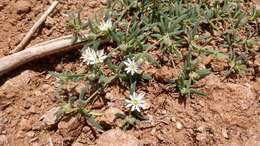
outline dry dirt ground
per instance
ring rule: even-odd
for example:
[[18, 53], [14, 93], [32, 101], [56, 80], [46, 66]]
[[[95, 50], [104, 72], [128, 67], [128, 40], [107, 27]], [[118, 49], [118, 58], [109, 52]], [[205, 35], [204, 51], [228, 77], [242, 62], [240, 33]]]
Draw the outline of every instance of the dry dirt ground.
[[[160, 83], [149, 83], [139, 89], [147, 93], [146, 97], [149, 104], [144, 113], [150, 120], [138, 123], [135, 128], [124, 133], [119, 133], [119, 137], [125, 134], [132, 140], [138, 141], [140, 145], [155, 146], [160, 145], [164, 146], [181, 145], [191, 146], [196, 145], [201, 146], [208, 145], [239, 146], [260, 146], [260, 80], [259, 76], [245, 76], [241, 78], [226, 80], [223, 81], [216, 71], [197, 83], [208, 96], [203, 97], [199, 96], [195, 96], [184, 103], [178, 101], [178, 95], [167, 91]], [[26, 65], [7, 75], [0, 78], [0, 146], [24, 146], [28, 145], [37, 146], [50, 145], [51, 141], [54, 145], [72, 145], [77, 146], [103, 144], [99, 141], [110, 139], [109, 134], [94, 133], [81, 117], [77, 116], [71, 119], [59, 122], [56, 126], [48, 127], [44, 126], [40, 120], [43, 115], [52, 108], [57, 106], [58, 101], [55, 97], [54, 84], [54, 79], [48, 75], [47, 71], [62, 71], [67, 70], [76, 71], [79, 67], [79, 52], [70, 52], [48, 57]], [[7, 55], [10, 50], [14, 48], [37, 19], [44, 11], [49, 3], [45, 0], [0, 0], [0, 57]], [[31, 45], [67, 34], [64, 24], [64, 13], [69, 10], [78, 9], [78, 5], [83, 8], [83, 17], [87, 17], [95, 13], [99, 13], [102, 6], [102, 2], [93, 0], [67, 0], [62, 1], [43, 26], [37, 33], [29, 45]], [[110, 100], [104, 108], [94, 107], [94, 108], [109, 112], [107, 109], [111, 109], [111, 107], [116, 107], [120, 109], [126, 93], [116, 86], [113, 86], [109, 88], [104, 96]], [[175, 71], [166, 67], [162, 67], [159, 71], [155, 71], [158, 76], [176, 77]], [[259, 65], [259, 56], [254, 62]], [[115, 125], [110, 127], [114, 128], [118, 126]], [[216, 68], [220, 65], [222, 64], [216, 64]]]

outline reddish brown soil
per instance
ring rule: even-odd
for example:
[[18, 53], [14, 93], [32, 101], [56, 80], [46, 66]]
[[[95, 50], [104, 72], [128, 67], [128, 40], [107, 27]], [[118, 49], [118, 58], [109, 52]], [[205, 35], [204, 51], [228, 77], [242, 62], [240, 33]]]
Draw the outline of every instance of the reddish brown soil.
[[[260, 146], [260, 77], [247, 76], [230, 81], [222, 80], [218, 74], [211, 74], [196, 84], [199, 88], [209, 95], [204, 97], [198, 96], [194, 96], [184, 102], [178, 100], [179, 95], [169, 91], [163, 85], [156, 83], [151, 83], [141, 87], [140, 90], [146, 92], [146, 97], [150, 107], [144, 113], [151, 120], [138, 123], [136, 127], [127, 132], [141, 140], [144, 145], [150, 145], [155, 146], [160, 145], [164, 146], [177, 145], [209, 145]], [[54, 70], [58, 71], [63, 70], [75, 70], [79, 68], [78, 57], [78, 52], [71, 52], [45, 58], [36, 62], [28, 64], [0, 79], [0, 145], [20, 146], [29, 145], [37, 146], [42, 145], [49, 145], [50, 139], [56, 145], [90, 145], [95, 145], [95, 135], [83, 121], [71, 131], [66, 130], [67, 123], [59, 123], [58, 127], [48, 129], [41, 125], [40, 119], [43, 114], [53, 107], [57, 106], [58, 102], [54, 94], [54, 80], [47, 73], [47, 71]], [[0, 57], [7, 55], [10, 50], [14, 48], [37, 19], [44, 11], [49, 3], [45, 0], [31, 0], [30, 8], [23, 8], [22, 13], [18, 12], [24, 5], [18, 8], [16, 0], [0, 0]], [[83, 18], [92, 15], [100, 9], [101, 4], [99, 1], [81, 0], [69, 0], [61, 3], [48, 19], [48, 21], [38, 32], [29, 44], [30, 45], [67, 34], [64, 24], [65, 19], [62, 14], [69, 10], [77, 9], [77, 6], [83, 6]], [[116, 86], [111, 86], [107, 91], [105, 97], [111, 100], [108, 106], [112, 105], [121, 108], [122, 103], [127, 94]], [[156, 73], [155, 77], [168, 76], [175, 78], [177, 73], [171, 69], [164, 67], [159, 70], [148, 70]]]

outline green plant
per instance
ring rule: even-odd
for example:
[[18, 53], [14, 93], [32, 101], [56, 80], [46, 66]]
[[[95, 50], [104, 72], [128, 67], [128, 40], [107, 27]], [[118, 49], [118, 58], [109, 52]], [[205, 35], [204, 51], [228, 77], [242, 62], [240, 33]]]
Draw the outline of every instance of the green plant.
[[[67, 97], [61, 96], [61, 92], [66, 92], [65, 90], [69, 90], [68, 92], [75, 92], [69, 89], [66, 89], [70, 82], [77, 82], [86, 79], [86, 75], [81, 74], [79, 75], [68, 72], [62, 73], [50, 72], [50, 74], [56, 78], [57, 82], [56, 88], [57, 86], [56, 95], [59, 100], [60, 98], [61, 103], [60, 104], [60, 108], [56, 115], [58, 118], [62, 118], [74, 115], [79, 113], [80, 114], [84, 117], [89, 124], [99, 129], [103, 129], [102, 128], [95, 120], [95, 118], [96, 114], [90, 110], [86, 109], [86, 105], [90, 103], [90, 101], [95, 94], [95, 93], [91, 96], [88, 99], [84, 98], [86, 89], [81, 89], [79, 94], [78, 97], [75, 95], [67, 95]], [[74, 89], [76, 87], [70, 87]]]
[[191, 50], [190, 50], [187, 56], [185, 61], [184, 66], [181, 73], [180, 74], [178, 79], [171, 84], [171, 87], [176, 87], [179, 92], [180, 92], [182, 96], [187, 97], [191, 97], [192, 94], [196, 94], [205, 96], [207, 94], [205, 94], [194, 88], [192, 86], [195, 82], [209, 74], [210, 74], [210, 70], [206, 69], [198, 69], [197, 67], [197, 63], [199, 63], [195, 60], [192, 60]]
[[[153, 80], [153, 76], [146, 74], [142, 69], [142, 65], [147, 62], [158, 68], [167, 64], [174, 64], [177, 62], [184, 62], [183, 68], [177, 80], [169, 81], [169, 85], [174, 88], [180, 93], [182, 97], [191, 97], [193, 94], [206, 95], [193, 87], [196, 82], [210, 73], [210, 69], [199, 69], [197, 58], [201, 55], [211, 55], [219, 59], [229, 59], [229, 63], [230, 67], [226, 74], [237, 73], [242, 73], [246, 66], [245, 65], [246, 58], [236, 57], [242, 54], [248, 55], [253, 47], [256, 43], [256, 30], [250, 23], [259, 16], [254, 8], [250, 14], [241, 8], [242, 2], [234, 0], [211, 0], [182, 1], [180, 0], [109, 0], [106, 14], [101, 21], [97, 19], [83, 22], [80, 18], [80, 11], [69, 14], [69, 19], [67, 22], [67, 27], [74, 31], [75, 39], [72, 41], [83, 40], [85, 44], [81, 51], [82, 55], [82, 65], [86, 70], [80, 74], [76, 74], [69, 72], [59, 74], [55, 73], [51, 73], [54, 77], [58, 78], [59, 85], [57, 89], [57, 96], [61, 93], [65, 85], [71, 81], [77, 82], [82, 81], [91, 86], [90, 95], [83, 93], [77, 96], [64, 95], [70, 99], [65, 102], [65, 109], [83, 114], [92, 121], [92, 125], [98, 125], [93, 121], [94, 116], [90, 109], [85, 108], [87, 104], [94, 104], [99, 97], [98, 95], [103, 92], [106, 88], [114, 84], [118, 84], [121, 88], [130, 91], [130, 97], [138, 91], [139, 84]], [[127, 114], [117, 115], [125, 120], [122, 129], [127, 129], [135, 124], [138, 120], [143, 119], [141, 115], [141, 111], [138, 107], [130, 110]], [[157, 60], [152, 54], [157, 51], [161, 53], [167, 58], [165, 62], [160, 62], [162, 57]], [[133, 99], [126, 101], [132, 105], [136, 103], [142, 104]], [[82, 33], [88, 29], [88, 34]], [[239, 35], [245, 31], [245, 35]]]
[[230, 68], [229, 69], [225, 71], [225, 76], [227, 77], [231, 75], [232, 74], [238, 73], [239, 75], [243, 75], [245, 72], [246, 68], [245, 61], [245, 57], [244, 59], [243, 55], [240, 55], [238, 58], [237, 55], [233, 54], [230, 55], [229, 64]]

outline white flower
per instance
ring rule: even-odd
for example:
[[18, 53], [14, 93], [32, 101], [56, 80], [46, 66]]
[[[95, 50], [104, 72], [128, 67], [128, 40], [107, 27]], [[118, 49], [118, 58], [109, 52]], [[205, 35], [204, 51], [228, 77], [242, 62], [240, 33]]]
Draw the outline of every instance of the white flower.
[[143, 110], [145, 102], [143, 99], [143, 98], [145, 94], [144, 93], [136, 94], [136, 92], [135, 92], [131, 95], [130, 96], [130, 100], [128, 99], [125, 100], [127, 103], [126, 107], [129, 108], [131, 108], [131, 111], [138, 110], [136, 111], [140, 112], [140, 108], [142, 108]]
[[112, 28], [112, 21], [109, 19], [107, 20], [100, 25], [99, 27], [100, 31], [107, 31]]
[[102, 63], [107, 57], [108, 56], [104, 55], [104, 50], [99, 50], [95, 52], [95, 50], [91, 48], [88, 47], [83, 53], [81, 58], [82, 58], [84, 63], [85, 61], [88, 65], [91, 64], [93, 65], [94, 64]]
[[127, 61], [122, 62], [127, 66], [125, 69], [125, 70], [127, 73], [131, 73], [131, 75], [134, 75], [134, 73], [138, 73], [139, 71], [139, 64], [138, 64], [134, 61], [134, 57], [131, 61], [128, 57]]

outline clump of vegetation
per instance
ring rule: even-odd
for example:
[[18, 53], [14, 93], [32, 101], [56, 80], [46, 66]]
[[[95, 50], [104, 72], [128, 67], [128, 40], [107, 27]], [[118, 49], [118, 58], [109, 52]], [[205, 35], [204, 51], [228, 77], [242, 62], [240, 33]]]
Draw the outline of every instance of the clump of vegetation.
[[[254, 21], [258, 17], [254, 8], [251, 12], [245, 11], [241, 8], [241, 4], [246, 5], [246, 2], [241, 2], [229, 0], [225, 0], [221, 1], [217, 0], [182, 1], [178, 0], [110, 0], [105, 15], [102, 21], [95, 20], [81, 21], [79, 13], [69, 15], [68, 27], [73, 30], [75, 38], [73, 41], [80, 39], [84, 41], [85, 45], [82, 51], [82, 68], [86, 69], [79, 74], [73, 73], [51, 73], [59, 79], [58, 94], [62, 91], [62, 86], [70, 81], [82, 81], [86, 84], [91, 85], [91, 93], [88, 97], [83, 89], [78, 96], [71, 96], [66, 100], [62, 99], [65, 113], [77, 112], [82, 113], [90, 124], [98, 128], [102, 128], [94, 121], [95, 114], [86, 109], [87, 105], [95, 103], [99, 94], [103, 93], [106, 88], [112, 84], [118, 84], [126, 90], [130, 91], [130, 95], [127, 97], [125, 107], [130, 109], [126, 115], [116, 115], [124, 119], [124, 123], [121, 128], [125, 130], [134, 125], [135, 121], [146, 119], [140, 114], [145, 102], [145, 93], [137, 93], [137, 85], [141, 82], [147, 82], [154, 80], [152, 76], [143, 72], [141, 67], [144, 62], [148, 62], [156, 68], [163, 67], [165, 62], [154, 59], [151, 52], [155, 51], [159, 51], [168, 58], [174, 58], [180, 62], [184, 62], [183, 68], [177, 80], [172, 80], [167, 83], [183, 96], [179, 98], [190, 97], [194, 94], [206, 95], [193, 87], [192, 84], [209, 74], [211, 69], [199, 67], [197, 59], [200, 55], [210, 55], [217, 58], [228, 60], [230, 66], [226, 74], [239, 73], [246, 69], [245, 58], [237, 57], [242, 55], [246, 56], [253, 52], [253, 47], [256, 43], [255, 36], [257, 35], [256, 28], [250, 22]], [[240, 37], [239, 33], [245, 33], [246, 38]], [[168, 64], [176, 64], [169, 59]], [[87, 34], [83, 33], [85, 30], [89, 30]]]

